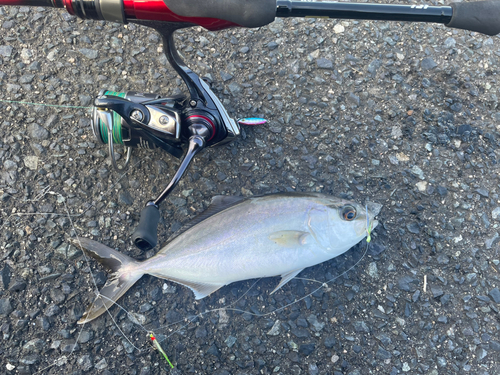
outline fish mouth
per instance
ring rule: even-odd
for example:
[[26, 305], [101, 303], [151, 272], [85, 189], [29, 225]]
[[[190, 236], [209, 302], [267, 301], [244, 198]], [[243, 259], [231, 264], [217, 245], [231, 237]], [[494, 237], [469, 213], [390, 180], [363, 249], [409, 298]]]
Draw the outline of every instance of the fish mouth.
[[379, 222], [379, 221], [373, 218], [370, 218], [368, 223], [367, 225], [367, 221], [366, 221], [360, 225], [357, 226], [356, 231], [357, 234], [362, 237], [366, 237], [370, 231], [370, 233], [378, 226]]
[[358, 223], [361, 224], [356, 226], [356, 232], [358, 236], [361, 236], [361, 238], [366, 237], [369, 231], [370, 233], [378, 226], [379, 222], [378, 220], [371, 218], [367, 225], [367, 221], [364, 221], [364, 223]]
[[382, 204], [370, 201], [366, 203], [366, 208], [370, 214], [369, 216], [373, 219], [374, 218], [380, 213], [383, 206]]
[[[365, 230], [367, 234], [372, 231], [378, 226], [379, 222], [379, 221], [374, 218], [380, 213], [383, 206], [383, 205], [378, 203], [369, 201], [370, 202], [367, 202], [365, 208], [366, 206], [367, 213], [366, 211], [367, 219], [367, 223], [365, 223]], [[368, 226], [367, 228], [366, 226], [367, 224]]]

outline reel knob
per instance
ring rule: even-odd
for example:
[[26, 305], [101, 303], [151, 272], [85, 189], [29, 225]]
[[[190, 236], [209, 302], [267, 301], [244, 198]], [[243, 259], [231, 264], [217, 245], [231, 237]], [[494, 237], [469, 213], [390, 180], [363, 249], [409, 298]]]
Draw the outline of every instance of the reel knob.
[[143, 251], [147, 251], [155, 247], [157, 243], [157, 230], [160, 217], [159, 207], [153, 203], [155, 202], [149, 201], [146, 205], [141, 211], [140, 216], [139, 224], [136, 228], [132, 234], [132, 241], [136, 247]]

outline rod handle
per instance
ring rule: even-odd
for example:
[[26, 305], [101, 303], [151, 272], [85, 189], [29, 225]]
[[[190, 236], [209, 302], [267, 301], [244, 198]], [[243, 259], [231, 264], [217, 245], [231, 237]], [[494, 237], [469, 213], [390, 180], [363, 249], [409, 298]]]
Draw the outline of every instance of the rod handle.
[[487, 0], [485, 1], [463, 2], [450, 4], [453, 10], [453, 14], [450, 22], [445, 26], [452, 28], [464, 29], [481, 33], [492, 36], [500, 33], [500, 0]]

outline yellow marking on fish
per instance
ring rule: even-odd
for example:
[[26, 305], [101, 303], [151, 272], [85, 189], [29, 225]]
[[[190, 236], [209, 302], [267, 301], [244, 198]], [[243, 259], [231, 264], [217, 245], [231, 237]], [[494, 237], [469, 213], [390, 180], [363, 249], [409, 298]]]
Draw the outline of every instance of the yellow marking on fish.
[[309, 233], [301, 231], [287, 230], [275, 232], [269, 235], [269, 239], [276, 243], [278, 245], [286, 247], [293, 247], [299, 245], [303, 245], [306, 243], [306, 239]]

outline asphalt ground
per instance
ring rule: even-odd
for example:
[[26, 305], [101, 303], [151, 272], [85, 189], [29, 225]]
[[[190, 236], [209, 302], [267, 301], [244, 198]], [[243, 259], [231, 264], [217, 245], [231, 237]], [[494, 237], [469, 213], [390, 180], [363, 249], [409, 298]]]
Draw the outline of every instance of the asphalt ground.
[[[107, 274], [91, 260], [90, 266], [68, 240], [75, 234], [92, 238], [141, 260], [157, 251], [142, 254], [129, 243], [143, 204], [160, 192], [175, 172], [179, 162], [160, 151], [134, 150], [129, 172], [120, 175], [111, 168], [105, 148], [92, 137], [89, 108], [64, 108], [0, 102], [0, 273], [0, 372], [7, 374], [261, 374], [498, 374], [500, 370], [500, 293], [498, 244], [500, 212], [498, 169], [500, 111], [498, 107], [500, 39], [471, 32], [447, 29], [443, 25], [288, 18], [258, 29], [211, 32], [197, 28], [177, 32], [176, 43], [187, 64], [196, 72], [213, 80], [213, 89], [233, 117], [266, 117], [266, 126], [244, 128], [242, 137], [226, 146], [203, 151], [163, 207], [158, 240], [163, 244], [184, 222], [206, 208], [215, 194], [252, 196], [282, 191], [319, 192], [383, 205], [368, 251], [364, 242], [341, 257], [303, 271], [300, 277], [324, 282], [335, 279], [326, 286], [302, 279], [293, 280], [271, 297], [279, 278], [234, 283], [197, 302], [188, 288], [145, 276], [119, 302], [130, 315], [117, 308], [84, 327], [75, 324], [95, 295], [90, 272], [101, 287]], [[145, 27], [79, 20], [61, 11], [32, 8], [0, 8], [0, 100], [88, 107], [99, 90], [154, 92], [167, 95], [184, 91], [183, 84], [166, 62], [157, 33]], [[172, 370], [148, 342], [147, 331], [152, 330], [176, 367]]]

